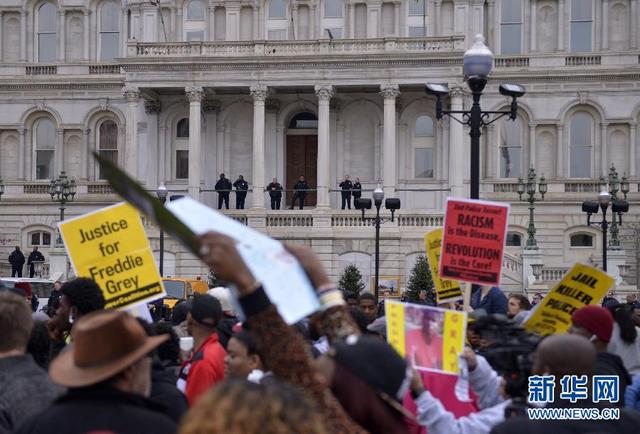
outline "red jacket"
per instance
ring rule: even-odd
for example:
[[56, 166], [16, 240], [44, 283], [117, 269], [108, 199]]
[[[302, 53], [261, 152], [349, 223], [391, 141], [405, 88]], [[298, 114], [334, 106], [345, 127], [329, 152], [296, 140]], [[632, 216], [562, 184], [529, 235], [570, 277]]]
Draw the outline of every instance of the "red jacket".
[[210, 389], [215, 384], [223, 380], [224, 376], [224, 360], [226, 353], [218, 339], [217, 333], [213, 333], [191, 356], [182, 366], [180, 372], [178, 382], [178, 388], [184, 392], [188, 400], [189, 406], [193, 406], [199, 397]]

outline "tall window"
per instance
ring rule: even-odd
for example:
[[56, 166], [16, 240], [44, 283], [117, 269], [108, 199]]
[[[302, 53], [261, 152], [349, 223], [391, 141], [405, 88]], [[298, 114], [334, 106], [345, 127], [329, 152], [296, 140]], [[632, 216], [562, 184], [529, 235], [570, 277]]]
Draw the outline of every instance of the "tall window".
[[344, 0], [325, 0], [324, 5], [322, 25], [324, 30], [322, 37], [325, 38], [331, 38], [340, 39], [343, 37], [344, 19]]
[[324, 5], [324, 18], [339, 18], [343, 17], [344, 13], [344, 0], [325, 0]]
[[272, 40], [284, 40], [288, 39], [288, 29], [290, 24], [287, 18], [288, 1], [284, 0], [271, 0], [269, 3], [268, 12], [267, 39]]
[[47, 118], [42, 118], [36, 122], [34, 138], [35, 138], [34, 148], [35, 150], [35, 179], [41, 180], [52, 179], [54, 172], [54, 165], [55, 143], [56, 136], [55, 127], [53, 121]]
[[428, 13], [427, 6], [424, 0], [409, 0], [408, 3], [409, 7], [407, 20], [408, 32], [408, 37], [422, 37], [427, 36], [426, 22]]
[[522, 0], [503, 0], [501, 4], [501, 54], [520, 54], [522, 51], [521, 43], [522, 33]]
[[184, 39], [187, 41], [204, 41], [205, 37], [206, 22], [205, 3], [201, 0], [191, 0], [186, 5], [184, 28]]
[[282, 19], [287, 17], [287, 0], [271, 0], [269, 4], [269, 19]]
[[515, 121], [502, 121], [500, 128], [500, 178], [517, 178], [522, 176], [522, 149], [523, 135], [522, 122], [520, 118], [516, 118]]
[[414, 128], [413, 142], [414, 152], [414, 178], [434, 178], [434, 145], [435, 141], [434, 128], [434, 124], [432, 118], [426, 115], [421, 115], [416, 120]]
[[[116, 164], [118, 163], [118, 146], [117, 142], [118, 134], [118, 128], [116, 123], [110, 120], [107, 120], [100, 125], [99, 130], [99, 152], [101, 156]], [[101, 168], [100, 170], [99, 179], [106, 179]]]
[[587, 112], [577, 112], [572, 117], [570, 123], [570, 178], [591, 178], [591, 160], [593, 144], [593, 138], [594, 134], [593, 130], [594, 126], [593, 118]]
[[38, 62], [54, 62], [57, 58], [57, 9], [53, 3], [45, 3], [38, 8], [37, 26]]
[[188, 179], [189, 173], [189, 157], [188, 152], [189, 124], [189, 118], [184, 118], [177, 122], [176, 130], [175, 153], [175, 179]]
[[33, 231], [28, 234], [28, 239], [31, 246], [51, 246], [51, 233], [43, 231]]
[[105, 61], [109, 61], [119, 56], [118, 52], [120, 36], [120, 30], [119, 19], [120, 13], [119, 9], [115, 2], [109, 2], [104, 3], [100, 9], [100, 25], [99, 32], [100, 54], [100, 60]]
[[426, 6], [425, 4], [425, 0], [411, 0], [408, 2], [409, 6], [409, 15], [414, 16], [421, 16], [425, 14], [425, 10]]
[[590, 52], [592, 49], [592, 29], [593, 19], [592, 0], [572, 0], [571, 5], [571, 52]]
[[581, 233], [577, 234], [571, 235], [570, 240], [570, 247], [593, 247], [593, 236], [589, 234]]

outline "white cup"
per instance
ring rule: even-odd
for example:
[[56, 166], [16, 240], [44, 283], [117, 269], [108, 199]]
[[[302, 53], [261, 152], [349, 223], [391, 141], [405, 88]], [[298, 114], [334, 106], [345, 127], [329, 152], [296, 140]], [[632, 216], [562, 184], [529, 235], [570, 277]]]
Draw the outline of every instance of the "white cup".
[[192, 350], [194, 346], [194, 338], [192, 337], [181, 337], [179, 342], [180, 350], [184, 352], [188, 352]]

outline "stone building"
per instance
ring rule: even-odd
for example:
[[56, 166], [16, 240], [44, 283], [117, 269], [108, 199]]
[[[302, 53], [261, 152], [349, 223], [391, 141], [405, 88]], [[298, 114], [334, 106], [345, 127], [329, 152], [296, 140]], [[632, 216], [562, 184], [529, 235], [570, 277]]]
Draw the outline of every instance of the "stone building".
[[[403, 207], [381, 233], [381, 275], [406, 277], [418, 254], [424, 252], [422, 237], [427, 230], [442, 224], [445, 197], [468, 195], [469, 161], [468, 129], [455, 121], [435, 119], [435, 100], [424, 93], [425, 82], [447, 82], [452, 90], [445, 104], [452, 109], [469, 108], [469, 97], [461, 76], [462, 56], [476, 33], [482, 33], [496, 56], [493, 73], [481, 102], [485, 110], [508, 108], [509, 100], [497, 94], [497, 84], [510, 81], [526, 86], [515, 123], [501, 119], [482, 131], [481, 196], [486, 199], [513, 202], [503, 284], [512, 289], [530, 285], [531, 263], [544, 264], [537, 283], [544, 286], [556, 281], [574, 261], [601, 262], [602, 239], [597, 229], [588, 226], [579, 204], [594, 197], [612, 165], [629, 179], [631, 210], [621, 233], [622, 247], [610, 250], [610, 271], [635, 284], [637, 253], [634, 234], [638, 202], [638, 122], [640, 118], [640, 13], [637, 0], [425, 0], [297, 0], [160, 0], [3, 0], [0, 4], [0, 175], [7, 187], [0, 201], [0, 256], [7, 255], [14, 245], [40, 246], [47, 256], [54, 241], [58, 209], [46, 193], [49, 180], [63, 171], [78, 181], [78, 192], [66, 215], [77, 215], [117, 201], [90, 155], [95, 151], [118, 162], [152, 191], [163, 182], [174, 195], [188, 194], [212, 206], [218, 202], [212, 187], [221, 172], [233, 180], [242, 173], [252, 188], [245, 211], [228, 211], [232, 217], [283, 240], [309, 244], [320, 254], [335, 280], [347, 264], [356, 262], [368, 281], [373, 272], [373, 230], [356, 211], [341, 211], [338, 184], [345, 173], [361, 179], [365, 191], [383, 185], [386, 197], [400, 197]], [[529, 217], [528, 204], [517, 201], [516, 184], [531, 166], [546, 177], [550, 191], [536, 207], [538, 252], [524, 252]], [[315, 189], [303, 211], [270, 211], [264, 187], [275, 177], [289, 189], [302, 173]], [[165, 268], [170, 275], [206, 275], [206, 271], [177, 244], [168, 241]], [[157, 229], [148, 226], [153, 247], [158, 250]]]

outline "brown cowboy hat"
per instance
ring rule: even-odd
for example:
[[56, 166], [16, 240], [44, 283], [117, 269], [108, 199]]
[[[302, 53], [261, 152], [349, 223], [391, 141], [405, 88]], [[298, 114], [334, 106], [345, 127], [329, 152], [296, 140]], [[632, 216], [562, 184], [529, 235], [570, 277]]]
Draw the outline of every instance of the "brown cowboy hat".
[[81, 387], [93, 385], [110, 378], [133, 364], [168, 339], [168, 335], [148, 337], [143, 328], [136, 319], [122, 311], [109, 310], [94, 312], [86, 315], [79, 319], [72, 331], [73, 343], [51, 363], [49, 370], [50, 377], [54, 382], [67, 387]]

